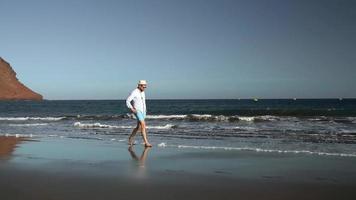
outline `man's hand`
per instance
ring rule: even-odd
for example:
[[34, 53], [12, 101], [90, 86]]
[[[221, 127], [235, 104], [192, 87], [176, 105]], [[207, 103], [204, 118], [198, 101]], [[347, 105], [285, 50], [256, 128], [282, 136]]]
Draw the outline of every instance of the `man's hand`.
[[131, 111], [136, 114], [137, 112], [138, 111], [134, 108], [131, 108]]

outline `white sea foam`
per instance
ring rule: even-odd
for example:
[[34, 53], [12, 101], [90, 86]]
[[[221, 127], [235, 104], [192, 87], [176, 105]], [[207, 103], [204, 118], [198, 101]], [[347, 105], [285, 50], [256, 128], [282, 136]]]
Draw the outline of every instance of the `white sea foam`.
[[148, 129], [169, 129], [174, 128], [177, 126], [172, 124], [171, 124], [167, 124], [163, 126], [147, 126]]
[[165, 142], [164, 144], [163, 142], [157, 145], [159, 147], [166, 147], [167, 146]]
[[205, 119], [210, 118], [213, 116], [209, 114], [192, 114], [191, 116], [198, 119]]
[[33, 124], [9, 124], [9, 126], [18, 127], [23, 127], [38, 126], [45, 126], [49, 124], [47, 123], [35, 123]]
[[170, 120], [175, 119], [180, 120], [184, 119], [191, 120], [198, 120], [219, 121], [227, 121], [231, 119], [234, 119], [247, 120], [250, 118], [250, 122], [251, 120], [252, 122], [254, 117], [241, 117], [241, 119], [237, 116], [231, 116], [219, 115], [201, 114], [190, 114], [188, 115], [149, 115], [145, 118], [150, 119], [166, 119]]
[[110, 128], [108, 129], [113, 128], [133, 128], [130, 126], [117, 126], [109, 125], [98, 123], [87, 123], [75, 122], [74, 125], [75, 127], [84, 128]]
[[257, 131], [261, 129], [259, 129], [254, 127], [244, 126], [236, 126], [234, 127], [224, 127], [224, 129], [235, 129], [242, 130], [253, 131]]
[[215, 118], [217, 119], [222, 116], [226, 118], [227, 117], [222, 115], [220, 116], [215, 116], [208, 114], [191, 114], [187, 115], [147, 115], [146, 118], [149, 119], [184, 119], [201, 120], [211, 120]]
[[23, 137], [31, 137], [32, 139], [33, 135], [34, 134], [23, 134], [9, 133], [0, 133], [0, 136], [10, 137], [14, 137], [18, 138]]
[[328, 117], [324, 116], [319, 116], [317, 117], [307, 119], [310, 121], [324, 121], [328, 120]]
[[347, 119], [353, 123], [356, 123], [356, 117], [347, 117]]
[[356, 134], [356, 129], [346, 130], [348, 129], [342, 129], [338, 131], [338, 133], [345, 134]]
[[0, 121], [22, 121], [33, 120], [50, 121], [58, 121], [63, 119], [66, 117], [0, 117]]
[[[100, 128], [117, 129], [130, 129], [136, 127], [134, 126], [119, 126], [109, 125], [98, 123], [87, 123], [87, 124], [79, 122], [75, 122], [74, 125], [75, 127], [84, 128]], [[170, 129], [176, 127], [175, 125], [171, 124], [167, 124], [163, 126], [147, 126], [148, 129]]]
[[151, 119], [172, 120], [183, 120], [204, 121], [223, 121], [227, 122], [232, 121], [246, 121], [250, 122], [259, 121], [278, 121], [282, 120], [282, 121], [286, 120], [290, 120], [294, 121], [298, 119], [295, 117], [284, 117], [270, 115], [250, 116], [241, 116], [235, 115], [231, 116], [223, 115], [200, 114], [183, 114], [181, 115], [148, 115], [147, 114], [146, 119]]
[[147, 115], [146, 118], [149, 119], [183, 119], [187, 117], [187, 115]]
[[247, 121], [252, 122], [257, 120], [264, 121], [275, 121], [283, 119], [280, 117], [268, 115], [263, 115], [261, 116], [237, 116], [238, 119], [242, 121]]
[[216, 115], [204, 114], [191, 114], [187, 115], [149, 115], [145, 118], [150, 119], [180, 119], [197, 120], [209, 120], [224, 121], [228, 120], [232, 117], [235, 117], [233, 116]]
[[53, 134], [51, 134], [47, 136], [51, 137], [58, 137], [60, 135]]
[[216, 150], [229, 150], [248, 151], [260, 152], [273, 153], [285, 153], [304, 154], [316, 155], [331, 156], [351, 157], [356, 157], [356, 154], [354, 153], [341, 153], [321, 152], [317, 151], [301, 150], [288, 150], [268, 149], [257, 148], [243, 147], [226, 147], [206, 146], [199, 146], [181, 145], [176, 146], [179, 148], [188, 148], [197, 149]]
[[269, 121], [276, 121], [282, 118], [279, 117], [270, 115], [265, 115], [263, 116], [258, 116], [258, 119]]
[[238, 117], [239, 120], [245, 121], [249, 121], [250, 122], [255, 120], [257, 118], [253, 117]]

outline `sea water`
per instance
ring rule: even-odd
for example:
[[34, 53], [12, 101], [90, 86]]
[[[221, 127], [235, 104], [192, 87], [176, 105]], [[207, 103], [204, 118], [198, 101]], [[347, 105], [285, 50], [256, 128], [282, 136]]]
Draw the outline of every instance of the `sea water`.
[[[150, 142], [158, 148], [175, 148], [238, 151], [251, 151], [267, 153], [280, 153], [307, 154], [325, 156], [341, 156], [356, 157], [356, 99], [264, 99], [256, 101], [247, 99], [237, 100], [147, 100], [148, 113], [146, 120]], [[0, 135], [21, 137], [46, 138], [52, 137], [85, 140], [100, 140], [111, 143], [123, 142], [127, 144], [127, 139], [132, 130], [136, 125], [136, 120], [126, 107], [124, 100], [74, 100], [58, 101], [46, 100], [44, 101], [0, 101]], [[139, 144], [143, 141], [138, 134], [135, 142]]]

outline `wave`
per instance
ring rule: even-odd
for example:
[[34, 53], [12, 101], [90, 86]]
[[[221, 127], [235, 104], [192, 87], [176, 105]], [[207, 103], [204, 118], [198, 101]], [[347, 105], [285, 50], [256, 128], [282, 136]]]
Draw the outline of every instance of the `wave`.
[[36, 121], [34, 120], [41, 121], [57, 121], [65, 119], [65, 117], [0, 117], [0, 121], [27, 121], [32, 120]]
[[177, 120], [198, 121], [206, 121], [227, 122], [236, 122], [240, 121], [251, 122], [257, 122], [276, 121], [293, 121], [297, 120], [297, 117], [287, 116], [274, 116], [270, 115], [254, 116], [244, 116], [234, 115], [230, 116], [222, 115], [200, 114], [188, 114], [186, 115], [149, 115], [148, 114], [147, 119], [152, 119], [173, 120]]
[[0, 136], [11, 137], [21, 138], [25, 138], [28, 137], [26, 138], [30, 137], [31, 138], [35, 136], [32, 134], [17, 134], [13, 133], [15, 134], [9, 133], [0, 133]]
[[352, 157], [356, 157], [356, 153], [343, 153], [323, 152], [318, 151], [300, 150], [289, 150], [269, 149], [256, 148], [248, 147], [234, 147], [204, 146], [181, 145], [168, 145], [165, 143], [161, 143], [156, 146], [161, 147], [169, 147], [186, 148], [195, 149], [216, 150], [224, 150], [251, 151], [255, 152], [276, 153], [282, 153], [289, 154], [287, 153], [300, 154], [318, 155], [323, 156], [331, 156]]
[[346, 117], [342, 118], [338, 117], [337, 118], [333, 118], [332, 121], [339, 123], [356, 123], [356, 117]]
[[176, 128], [179, 126], [171, 124], [167, 124], [163, 126], [147, 126], [148, 129], [171, 129]]
[[[100, 128], [117, 129], [131, 129], [136, 127], [134, 126], [121, 126], [109, 125], [98, 123], [87, 123], [75, 122], [74, 125], [75, 127], [84, 128], [89, 128], [87, 129], [94, 128]], [[169, 124], [167, 124], [163, 126], [147, 126], [148, 129], [168, 129], [177, 128], [177, 125]]]
[[9, 126], [18, 127], [23, 127], [38, 126], [45, 126], [49, 124], [47, 123], [35, 123], [33, 124], [9, 124]]
[[356, 136], [356, 129], [346, 130], [348, 129], [342, 129], [338, 131], [338, 134], [346, 134], [343, 136], [347, 135]]
[[157, 119], [174, 120], [178, 120], [199, 121], [223, 121], [227, 122], [238, 121], [246, 121], [250, 122], [255, 121], [275, 121], [281, 118], [278, 118], [280, 117], [267, 115], [265, 116], [240, 116], [236, 115], [230, 116], [220, 115], [200, 114], [188, 114], [186, 115], [149, 115], [148, 114], [147, 119]]
[[87, 124], [79, 122], [75, 122], [74, 125], [75, 127], [84, 128], [123, 128], [123, 129], [127, 128], [131, 128], [131, 126], [115, 126], [103, 124], [97, 123], [91, 123], [93, 124], [87, 123]]
[[147, 115], [146, 118], [149, 119], [184, 119], [188, 116], [186, 115]]
[[[232, 116], [224, 115], [201, 114], [180, 114], [178, 115], [174, 114], [172, 115], [148, 115], [147, 114], [146, 119], [151, 120], [176, 120], [199, 121], [225, 121], [229, 122], [234, 121], [273, 121], [286, 119], [290, 119], [290, 117], [284, 117], [286, 116], [281, 117], [268, 115], [260, 116], [246, 116], [230, 115]], [[132, 114], [126, 113], [128, 114], [120, 115], [96, 115], [92, 116], [88, 115], [66, 116], [62, 119], [66, 119], [89, 120], [103, 120], [126, 119], [135, 119], [135, 116]]]
[[331, 119], [331, 118], [324, 116], [318, 116], [320, 117], [316, 117], [308, 118], [308, 121], [330, 121]]
[[356, 117], [346, 117], [346, 119], [347, 119], [353, 123], [356, 123]]
[[261, 129], [254, 127], [250, 127], [246, 126], [244, 127], [240, 126], [237, 126], [233, 127], [226, 127], [222, 128], [225, 129], [230, 130], [228, 129], [236, 130], [249, 131], [253, 131], [257, 132], [255, 131], [260, 131]]
[[70, 120], [111, 120], [127, 118], [132, 118], [134, 117], [129, 114], [124, 114], [126, 115], [75, 115], [57, 116], [37, 117], [0, 117], [0, 121], [27, 121], [31, 120], [36, 121], [51, 121]]
[[[257, 116], [223, 115], [201, 114], [187, 114], [177, 115], [147, 115], [146, 120], [170, 120], [191, 121], [224, 122], [265, 122], [288, 121], [292, 121], [292, 122], [304, 120], [312, 122], [324, 122], [347, 123], [356, 123], [356, 117], [341, 117], [313, 116], [305, 117], [285, 116], [265, 115]], [[70, 115], [64, 116], [32, 117], [0, 117], [0, 121], [49, 121], [72, 120], [88, 120], [103, 121], [114, 120], [131, 119], [135, 119], [134, 115], [130, 114], [124, 114], [122, 115]]]

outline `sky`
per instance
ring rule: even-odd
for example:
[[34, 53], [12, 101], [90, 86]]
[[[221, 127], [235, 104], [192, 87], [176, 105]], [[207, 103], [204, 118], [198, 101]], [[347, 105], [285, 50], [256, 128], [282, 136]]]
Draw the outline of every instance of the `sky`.
[[140, 79], [145, 79], [149, 82], [146, 94], [147, 99], [187, 99], [266, 98], [339, 98], [356, 97], [356, 1], [351, 0], [175, 0], [32, 0], [0, 0], [0, 56], [11, 64], [21, 82], [48, 99], [125, 99]]

